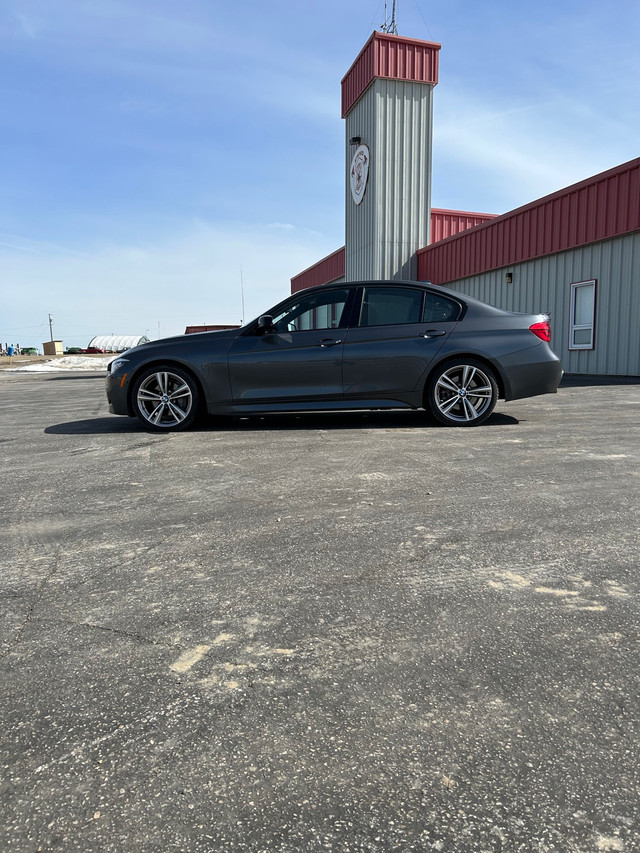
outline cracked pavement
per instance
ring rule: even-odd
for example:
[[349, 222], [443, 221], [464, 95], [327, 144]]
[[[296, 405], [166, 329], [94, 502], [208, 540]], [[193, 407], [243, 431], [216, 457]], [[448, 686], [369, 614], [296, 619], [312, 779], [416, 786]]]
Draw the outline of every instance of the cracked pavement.
[[210, 422], [193, 432], [165, 436], [145, 433], [137, 422], [107, 415], [102, 376], [0, 374], [2, 480], [0, 578], [0, 851], [258, 851], [302, 853], [320, 850], [479, 853], [634, 851], [640, 850], [639, 661], [640, 384], [634, 381], [566, 382], [557, 395], [502, 404], [486, 425], [469, 431], [430, 425], [420, 413], [329, 415]]

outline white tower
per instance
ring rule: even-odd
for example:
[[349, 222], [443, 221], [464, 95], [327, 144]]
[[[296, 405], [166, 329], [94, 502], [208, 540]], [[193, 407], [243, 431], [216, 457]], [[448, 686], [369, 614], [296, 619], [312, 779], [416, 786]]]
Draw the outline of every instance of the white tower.
[[346, 151], [345, 279], [355, 281], [374, 279], [415, 279], [417, 275], [416, 251], [429, 243], [431, 204], [431, 183], [433, 90], [438, 81], [439, 44], [400, 37], [393, 34], [374, 32], [342, 81], [342, 114], [345, 119]]

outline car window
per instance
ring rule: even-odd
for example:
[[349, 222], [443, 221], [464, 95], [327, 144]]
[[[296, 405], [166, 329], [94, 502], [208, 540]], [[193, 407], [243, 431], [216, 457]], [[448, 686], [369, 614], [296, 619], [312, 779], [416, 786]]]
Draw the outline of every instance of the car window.
[[369, 326], [388, 325], [408, 323], [420, 323], [421, 315], [423, 292], [419, 290], [397, 286], [388, 287], [365, 287], [359, 321], [359, 326]]
[[454, 321], [458, 319], [460, 312], [460, 307], [458, 303], [443, 296], [427, 292], [425, 295], [425, 301], [423, 317], [423, 321], [429, 323]]
[[288, 305], [283, 311], [273, 316], [274, 326], [278, 332], [289, 332], [338, 328], [341, 324], [348, 295], [348, 289], [340, 289], [306, 295], [302, 295], [297, 301]]

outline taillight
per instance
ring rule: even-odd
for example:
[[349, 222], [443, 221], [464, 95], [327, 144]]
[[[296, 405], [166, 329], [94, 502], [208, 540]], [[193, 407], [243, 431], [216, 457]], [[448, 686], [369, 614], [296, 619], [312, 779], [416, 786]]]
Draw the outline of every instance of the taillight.
[[543, 321], [532, 324], [529, 328], [531, 332], [543, 341], [549, 343], [551, 340], [551, 327], [549, 321]]

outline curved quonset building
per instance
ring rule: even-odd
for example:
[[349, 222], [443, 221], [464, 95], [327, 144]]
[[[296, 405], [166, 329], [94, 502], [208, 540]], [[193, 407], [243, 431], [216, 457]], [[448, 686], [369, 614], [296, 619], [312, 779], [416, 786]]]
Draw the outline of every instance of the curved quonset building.
[[640, 322], [640, 157], [500, 216], [431, 208], [432, 97], [438, 81], [440, 45], [375, 31], [342, 80], [342, 115], [345, 120], [345, 245], [290, 280], [292, 293], [311, 286], [343, 280], [415, 279], [448, 286], [503, 308], [530, 313], [547, 311], [552, 315], [553, 347], [569, 374], [640, 375], [640, 346], [637, 333]]
[[118, 353], [149, 341], [148, 337], [141, 335], [99, 335], [92, 338], [89, 343], [88, 348], [102, 349], [106, 352], [111, 352]]

